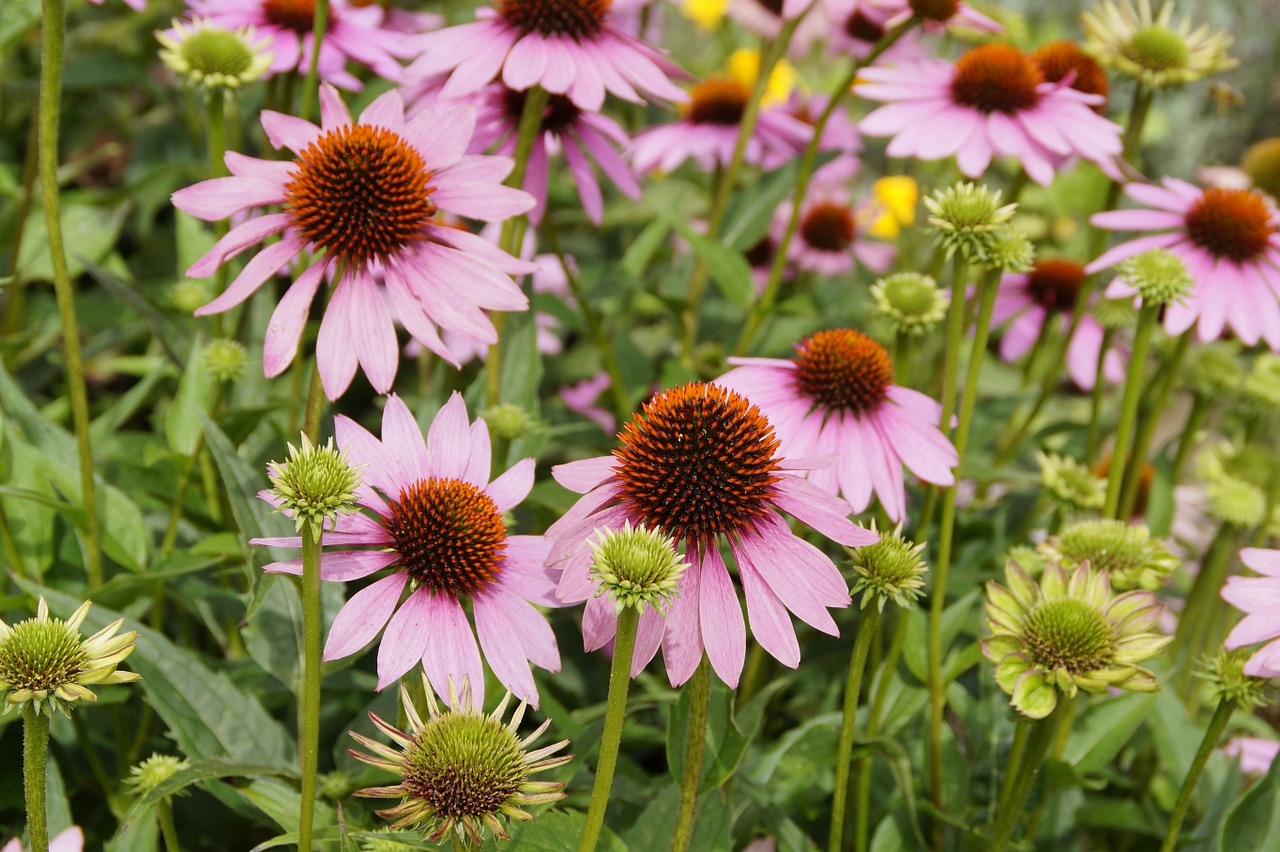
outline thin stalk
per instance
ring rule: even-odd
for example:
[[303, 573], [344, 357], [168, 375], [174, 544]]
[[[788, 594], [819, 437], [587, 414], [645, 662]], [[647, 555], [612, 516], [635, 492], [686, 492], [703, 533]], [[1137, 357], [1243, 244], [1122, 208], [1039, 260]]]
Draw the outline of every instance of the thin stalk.
[[689, 683], [690, 697], [690, 711], [679, 810], [671, 848], [672, 852], [687, 852], [691, 840], [695, 813], [702, 773], [710, 694], [710, 670], [705, 654]]
[[1191, 675], [1192, 664], [1206, 645], [1204, 641], [1210, 608], [1222, 606], [1218, 593], [1223, 584], [1227, 568], [1234, 553], [1237, 533], [1235, 527], [1224, 523], [1220, 527], [1218, 532], [1201, 561], [1201, 568], [1186, 598], [1187, 606], [1178, 622], [1174, 643], [1181, 670], [1179, 680], [1181, 692], [1187, 697], [1193, 682]]
[[180, 847], [170, 799], [166, 797], [158, 801], [157, 808], [161, 831], [168, 852], [180, 852]]
[[311, 845], [317, 787], [317, 773], [319, 753], [319, 724], [321, 689], [321, 638], [322, 626], [320, 560], [323, 534], [309, 523], [303, 525], [301, 532], [302, 555], [303, 657], [301, 712], [298, 749], [300, 762], [301, 794], [298, 835], [300, 852], [309, 852]]
[[870, 644], [882, 617], [877, 604], [862, 610], [849, 665], [835, 767], [835, 787], [828, 847], [831, 852], [839, 852], [844, 846], [844, 824], [847, 807], [850, 773], [850, 767], [856, 718], [861, 692], [861, 685]]
[[1084, 457], [1086, 464], [1092, 463], [1097, 450], [1100, 438], [1101, 411], [1106, 388], [1105, 375], [1105, 367], [1106, 357], [1113, 339], [1115, 331], [1111, 327], [1104, 330], [1098, 356], [1098, 360], [1091, 397], [1091, 410]]
[[740, 710], [756, 695], [765, 676], [769, 660], [767, 653], [759, 643], [752, 641], [750, 645], [743, 674], [735, 698], [735, 707]]
[[1209, 397], [1196, 392], [1193, 399], [1192, 407], [1182, 430], [1172, 467], [1171, 476], [1171, 481], [1176, 483], [1196, 441], [1196, 435], [1202, 426], [1209, 411], [1211, 401]]
[[88, 586], [91, 591], [102, 583], [102, 559], [88, 404], [73, 287], [67, 263], [60, 216], [60, 201], [57, 177], [58, 143], [65, 29], [65, 0], [42, 0], [43, 19], [42, 34], [42, 57], [40, 83], [38, 166], [47, 241], [62, 332], [67, 374], [68, 393], [76, 439], [83, 507], [85, 512], [85, 555]]
[[1129, 455], [1142, 387], [1147, 355], [1154, 328], [1158, 320], [1159, 306], [1144, 304], [1140, 312], [1126, 377], [1120, 417], [1116, 430], [1112, 461], [1109, 471], [1107, 492], [1103, 518], [1115, 518], [1119, 516], [1121, 489], [1126, 462]]
[[1131, 517], [1136, 503], [1142, 472], [1147, 460], [1161, 416], [1167, 406], [1194, 332], [1189, 330], [1180, 336], [1169, 362], [1160, 370], [1149, 408], [1143, 412], [1123, 484], [1120, 501], [1120, 516], [1126, 518]]
[[1041, 767], [1063, 719], [1068, 718], [1067, 705], [1074, 700], [1059, 696], [1057, 707], [1051, 715], [1034, 723], [1024, 755], [1010, 789], [1009, 796], [1001, 802], [997, 815], [993, 839], [988, 847], [989, 852], [1003, 852], [1013, 837]]
[[585, 825], [578, 848], [580, 852], [591, 852], [596, 848], [601, 832], [617, 761], [624, 723], [627, 697], [631, 676], [631, 667], [639, 621], [639, 614], [634, 607], [626, 607], [618, 615], [613, 657], [603, 731], [595, 779]]
[[1235, 700], [1221, 700], [1217, 706], [1184, 781], [1170, 818], [1169, 826], [1160, 852], [1174, 852], [1178, 836], [1200, 776], [1208, 759], [1216, 747], [1237, 705]]
[[1032, 722], [1024, 717], [1020, 717], [1017, 723], [1011, 749], [1004, 770], [1005, 775], [997, 801], [997, 807], [1005, 804], [1010, 798], [1013, 792], [1014, 783], [1022, 763], [1033, 726]]
[[[888, 686], [901, 655], [908, 624], [905, 611], [899, 613], [888, 650], [872, 685], [872, 698], [868, 713], [867, 738], [872, 739], [879, 733], [884, 703], [888, 692]], [[855, 813], [856, 852], [864, 852], [868, 847], [872, 761], [870, 756], [860, 758], [854, 765], [857, 776], [857, 796]]]
[[[209, 173], [211, 178], [225, 177], [230, 173], [225, 164], [226, 143], [226, 110], [227, 96], [222, 89], [212, 89], [206, 93], [205, 103]], [[227, 288], [230, 265], [223, 262], [216, 271], [215, 292], [220, 294]], [[220, 313], [210, 316], [210, 324], [213, 335], [218, 338], [223, 334], [224, 314]], [[223, 219], [214, 224], [215, 236], [220, 239], [229, 231], [230, 221]]]
[[[318, 65], [321, 48], [329, 23], [329, 0], [315, 0], [312, 33], [312, 44], [307, 72], [305, 79], [299, 116], [305, 120], [310, 120], [310, 113], [312, 106], [312, 99], [318, 91]], [[292, 103], [291, 91], [286, 93], [285, 103]], [[286, 75], [289, 80], [293, 80], [293, 75]]]
[[46, 772], [49, 732], [49, 717], [36, 711], [32, 702], [26, 702], [23, 712], [23, 770], [29, 852], [48, 852], [49, 842], [46, 805]]
[[13, 238], [8, 275], [14, 279], [9, 284], [0, 333], [6, 337], [15, 333], [22, 327], [24, 319], [25, 291], [25, 281], [18, 278], [17, 273], [26, 226], [35, 193], [34, 188], [38, 170], [39, 120], [32, 122], [28, 130], [28, 138], [24, 161], [21, 192], [16, 210], [15, 231]]

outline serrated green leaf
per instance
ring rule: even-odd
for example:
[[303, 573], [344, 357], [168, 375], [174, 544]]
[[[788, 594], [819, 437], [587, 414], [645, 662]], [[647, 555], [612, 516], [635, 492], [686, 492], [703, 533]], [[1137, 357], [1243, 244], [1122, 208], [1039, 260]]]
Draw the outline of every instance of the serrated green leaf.
[[1071, 734], [1062, 757], [1081, 776], [1096, 772], [1108, 766], [1150, 714], [1157, 699], [1157, 693], [1126, 693], [1123, 697], [1090, 705], [1072, 727]]

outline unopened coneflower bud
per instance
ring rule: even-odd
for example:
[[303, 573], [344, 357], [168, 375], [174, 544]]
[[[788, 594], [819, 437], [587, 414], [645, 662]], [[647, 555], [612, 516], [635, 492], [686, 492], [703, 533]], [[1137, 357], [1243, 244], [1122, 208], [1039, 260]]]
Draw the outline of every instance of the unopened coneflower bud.
[[1246, 150], [1241, 161], [1241, 167], [1255, 186], [1275, 198], [1280, 198], [1280, 137], [1273, 137], [1256, 143]]
[[256, 40], [253, 28], [228, 29], [204, 19], [185, 21], [175, 19], [170, 30], [157, 32], [156, 37], [162, 46], [159, 55], [163, 63], [191, 84], [209, 89], [234, 89], [261, 78], [269, 69], [273, 55], [266, 49], [267, 41]]
[[1105, 0], [1082, 15], [1082, 25], [1088, 39], [1086, 48], [1101, 64], [1136, 78], [1151, 88], [1183, 84], [1200, 79], [1210, 74], [1235, 67], [1238, 63], [1227, 54], [1233, 40], [1227, 33], [1202, 25], [1193, 30], [1190, 21], [1184, 18], [1175, 25], [1172, 21], [1174, 2], [1163, 2], [1158, 13], [1153, 14], [1150, 0], [1138, 0], [1136, 8], [1130, 0]]
[[662, 612], [678, 593], [680, 580], [689, 564], [677, 552], [674, 540], [658, 531], [641, 526], [633, 527], [627, 521], [622, 528], [596, 532], [595, 540], [589, 542], [592, 553], [591, 578], [597, 587], [596, 595], [612, 598], [616, 614], [629, 607], [642, 614], [648, 605]]
[[1121, 298], [1117, 299], [1101, 299], [1092, 307], [1091, 312], [1094, 318], [1104, 330], [1118, 330], [1132, 327], [1136, 324], [1137, 312], [1131, 299]]
[[137, 634], [133, 631], [115, 635], [124, 620], [119, 619], [85, 640], [79, 629], [90, 609], [90, 602], [84, 602], [68, 620], [50, 618], [46, 601], [41, 596], [35, 618], [27, 619], [10, 626], [0, 619], [0, 693], [5, 696], [6, 712], [30, 703], [36, 712], [51, 715], [54, 709], [67, 713], [77, 701], [96, 701], [96, 696], [89, 686], [132, 682], [141, 679], [137, 673], [117, 670], [117, 666], [134, 651]]
[[288, 458], [284, 463], [272, 462], [268, 465], [272, 488], [270, 493], [277, 499], [277, 509], [291, 516], [299, 533], [305, 525], [311, 525], [313, 534], [319, 535], [326, 520], [333, 524], [338, 516], [353, 513], [356, 507], [356, 489], [360, 486], [362, 466], [354, 467], [348, 462], [346, 450], [338, 451], [331, 437], [326, 446], [313, 445], [307, 436], [302, 434], [300, 448], [288, 444]]
[[1244, 666], [1254, 654], [1256, 649], [1246, 647], [1230, 650], [1222, 649], [1213, 657], [1206, 660], [1201, 668], [1196, 671], [1196, 675], [1205, 681], [1213, 702], [1233, 701], [1240, 707], [1246, 710], [1268, 704], [1274, 682], [1270, 679], [1244, 674]]
[[244, 346], [234, 340], [226, 338], [218, 338], [208, 343], [203, 353], [204, 366], [215, 381], [222, 382], [235, 382], [243, 376], [247, 360], [247, 353]]
[[1030, 271], [1035, 263], [1035, 249], [1030, 239], [1019, 229], [1011, 225], [1007, 225], [994, 232], [991, 242], [987, 249], [986, 263], [988, 267], [1008, 273], [1022, 273]]
[[348, 797], [358, 786], [350, 772], [343, 770], [336, 770], [322, 774], [319, 778], [318, 790], [321, 796], [335, 802], [339, 802]]
[[502, 403], [484, 410], [481, 414], [493, 436], [508, 441], [512, 441], [525, 437], [531, 431], [535, 424], [534, 420], [524, 408], [514, 403]]
[[201, 307], [211, 301], [213, 294], [209, 282], [189, 279], [184, 279], [175, 283], [169, 290], [167, 295], [169, 304], [178, 312], [182, 314], [192, 314]]
[[422, 683], [429, 713], [424, 720], [402, 683], [400, 695], [409, 730], [401, 731], [372, 713], [370, 717], [378, 729], [394, 742], [390, 746], [351, 731], [350, 735], [370, 753], [349, 750], [355, 759], [401, 776], [397, 785], [360, 789], [355, 796], [400, 799], [397, 805], [377, 813], [393, 821], [392, 830], [409, 829], [426, 831], [435, 843], [451, 835], [479, 847], [486, 826], [499, 839], [509, 839], [505, 826], [505, 819], [532, 820], [525, 807], [564, 799], [564, 782], [530, 781], [532, 775], [566, 764], [573, 755], [552, 756], [568, 744], [567, 739], [535, 750], [528, 748], [550, 725], [549, 719], [523, 739], [516, 733], [527, 706], [521, 701], [509, 722], [501, 721], [512, 694], [508, 692], [490, 715], [473, 708], [470, 682], [464, 679], [460, 690], [449, 680], [450, 707], [441, 710], [424, 673]]
[[971, 182], [960, 182], [950, 187], [935, 192], [923, 200], [929, 212], [928, 222], [934, 230], [936, 239], [949, 259], [957, 250], [967, 259], [982, 261], [997, 239], [997, 232], [1011, 221], [1017, 209], [1017, 203], [1000, 206], [1001, 193]]
[[1191, 391], [1199, 396], [1217, 401], [1233, 399], [1238, 392], [1243, 379], [1243, 371], [1238, 359], [1238, 346], [1231, 342], [1220, 342], [1216, 341], [1197, 345], [1189, 349], [1182, 374], [1183, 380]]
[[920, 337], [931, 333], [945, 318], [950, 299], [949, 293], [941, 289], [931, 276], [912, 272], [894, 273], [878, 280], [870, 288], [875, 313], [889, 322], [896, 333], [912, 337]]
[[[137, 796], [142, 796], [157, 788], [164, 782], [177, 773], [190, 768], [190, 763], [186, 760], [173, 755], [155, 753], [130, 769], [125, 783]], [[184, 791], [179, 791], [173, 795], [185, 795]]]
[[1194, 283], [1184, 261], [1177, 255], [1166, 249], [1158, 248], [1143, 252], [1123, 262], [1119, 269], [1120, 278], [1139, 291], [1145, 305], [1157, 306], [1180, 302]]
[[1208, 501], [1207, 506], [1208, 514], [1218, 522], [1231, 525], [1242, 529], [1254, 529], [1266, 519], [1266, 495], [1263, 489], [1252, 483], [1226, 473], [1222, 473], [1210, 479], [1207, 488]]
[[1242, 409], [1248, 414], [1256, 416], [1271, 416], [1280, 413], [1280, 356], [1269, 352], [1264, 352], [1256, 356], [1249, 372], [1244, 378], [1239, 388], [1238, 401]]
[[1027, 545], [1016, 545], [1009, 548], [1005, 555], [1005, 561], [1014, 563], [1031, 576], [1037, 576], [1044, 568], [1047, 563], [1046, 557], [1034, 547]]
[[[866, 609], [871, 602], [882, 612], [887, 602], [892, 601], [901, 607], [908, 608], [923, 595], [924, 575], [928, 570], [922, 556], [926, 544], [916, 544], [902, 536], [900, 525], [892, 531], [882, 534], [878, 542], [858, 548], [846, 548], [856, 575], [850, 595], [862, 594], [859, 608]], [[874, 519], [870, 529], [878, 533]]]
[[1087, 467], [1074, 459], [1054, 453], [1037, 452], [1037, 458], [1040, 468], [1041, 487], [1057, 502], [1068, 507], [1083, 510], [1101, 509], [1105, 504], [1107, 480], [1098, 477]]
[[1162, 588], [1168, 575], [1179, 566], [1179, 560], [1157, 539], [1153, 539], [1146, 525], [1131, 525], [1119, 520], [1105, 519], [1079, 521], [1068, 525], [1041, 545], [1041, 553], [1049, 560], [1061, 562], [1065, 568], [1071, 569], [1087, 563], [1095, 570], [1104, 572], [1109, 576], [1112, 589], [1118, 593], [1140, 588], [1154, 592]]

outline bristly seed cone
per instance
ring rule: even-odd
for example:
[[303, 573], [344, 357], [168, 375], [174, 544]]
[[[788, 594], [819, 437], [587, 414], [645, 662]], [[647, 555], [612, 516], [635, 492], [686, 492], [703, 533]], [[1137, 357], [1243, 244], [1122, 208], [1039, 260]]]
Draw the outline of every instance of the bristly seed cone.
[[[314, 26], [315, 0], [263, 0], [262, 9], [265, 18], [271, 23], [300, 34], [310, 34]], [[335, 10], [330, 6], [329, 15], [330, 25], [333, 21]]]
[[502, 0], [498, 7], [499, 13], [507, 22], [526, 33], [536, 32], [545, 37], [567, 36], [575, 40], [590, 39], [599, 33], [613, 0]]
[[1258, 193], [1249, 190], [1216, 188], [1208, 188], [1186, 214], [1185, 221], [1188, 234], [1194, 242], [1217, 257], [1224, 257], [1239, 263], [1257, 258], [1266, 250], [1274, 230], [1266, 203]]
[[822, 330], [796, 345], [797, 355], [795, 359], [798, 390], [818, 406], [829, 411], [847, 411], [857, 415], [871, 411], [885, 401], [894, 376], [893, 365], [884, 347], [864, 334], [850, 329]]
[[1086, 277], [1084, 267], [1072, 261], [1054, 258], [1046, 258], [1037, 261], [1034, 268], [1028, 273], [1027, 289], [1036, 303], [1049, 310], [1062, 313], [1071, 311], [1074, 307], [1080, 290]]
[[1011, 45], [995, 43], [974, 48], [960, 58], [956, 64], [951, 85], [952, 96], [957, 103], [972, 107], [986, 113], [1000, 112], [1012, 114], [1034, 107], [1040, 98], [1037, 88], [1044, 79], [1039, 67], [1022, 51]]
[[700, 83], [690, 91], [690, 99], [686, 115], [687, 119], [694, 124], [706, 124], [735, 126], [740, 123], [750, 95], [748, 87], [735, 79], [715, 78]]
[[473, 595], [492, 584], [500, 570], [507, 539], [505, 523], [493, 500], [472, 484], [456, 479], [429, 479], [416, 482], [389, 504], [391, 515], [384, 523], [395, 548], [402, 556], [401, 564], [417, 584], [438, 592], [459, 596]]
[[824, 202], [813, 205], [806, 211], [800, 225], [800, 234], [805, 243], [818, 250], [836, 252], [845, 251], [853, 245], [856, 233], [856, 226], [852, 212], [847, 205], [829, 202]]

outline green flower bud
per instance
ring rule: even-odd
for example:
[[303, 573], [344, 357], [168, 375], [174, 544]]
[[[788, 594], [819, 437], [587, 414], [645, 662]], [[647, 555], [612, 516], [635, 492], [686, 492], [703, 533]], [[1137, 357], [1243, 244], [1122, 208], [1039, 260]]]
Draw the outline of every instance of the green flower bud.
[[1255, 416], [1268, 416], [1280, 413], [1280, 356], [1269, 352], [1264, 352], [1255, 357], [1250, 371], [1245, 377], [1239, 388], [1239, 403], [1246, 413]]
[[887, 276], [875, 282], [870, 289], [875, 313], [889, 322], [896, 333], [914, 337], [921, 337], [932, 332], [945, 318], [950, 300], [950, 294], [940, 288], [931, 276], [910, 272], [904, 272]]
[[1092, 313], [1095, 319], [1105, 330], [1120, 330], [1136, 326], [1137, 312], [1131, 299], [1119, 298], [1121, 299], [1101, 299], [1092, 307]]
[[1245, 153], [1241, 161], [1241, 166], [1255, 186], [1275, 198], [1280, 198], [1280, 137], [1273, 137], [1254, 144]]
[[633, 528], [627, 521], [621, 530], [596, 531], [595, 540], [589, 542], [592, 553], [591, 576], [597, 587], [596, 597], [607, 596], [613, 599], [615, 612], [620, 614], [626, 607], [632, 607], [642, 614], [647, 604], [662, 612], [679, 593], [680, 580], [689, 565], [677, 552], [674, 540], [658, 531], [641, 526]]
[[[922, 556], [926, 545], [913, 543], [902, 536], [900, 524], [893, 532], [883, 534], [877, 543], [858, 548], [847, 548], [856, 575], [851, 592], [852, 596], [862, 593], [860, 608], [865, 609], [873, 601], [881, 613], [889, 600], [904, 608], [908, 608], [923, 595], [924, 582], [923, 576], [928, 570]], [[872, 532], [878, 532], [874, 520], [871, 527]]]
[[1272, 680], [1244, 674], [1243, 668], [1256, 651], [1251, 648], [1239, 648], [1233, 650], [1221, 649], [1214, 658], [1207, 658], [1195, 674], [1206, 682], [1211, 701], [1216, 704], [1225, 701], [1234, 701], [1243, 709], [1247, 710], [1268, 704], [1274, 684]]
[[502, 403], [484, 410], [481, 414], [493, 436], [508, 441], [513, 441], [524, 437], [529, 434], [535, 425], [535, 421], [525, 409], [515, 403]]
[[[187, 760], [172, 755], [153, 753], [152, 755], [129, 770], [129, 777], [124, 781], [137, 796], [143, 796], [155, 789], [175, 774], [189, 768], [190, 764]], [[185, 791], [179, 791], [176, 795], [185, 795]]]
[[353, 468], [348, 462], [345, 449], [339, 453], [331, 437], [325, 446], [315, 446], [303, 433], [300, 448], [288, 444], [289, 459], [284, 463], [272, 462], [268, 465], [273, 494], [279, 502], [277, 508], [292, 517], [299, 532], [309, 523], [313, 535], [319, 536], [326, 520], [333, 524], [338, 516], [353, 513], [356, 508], [356, 490], [361, 482], [363, 465]]
[[1035, 263], [1035, 249], [1029, 238], [1017, 228], [1009, 225], [995, 231], [990, 245], [987, 250], [986, 262], [989, 267], [1008, 273], [1024, 273], [1030, 271]]
[[1137, 589], [1156, 591], [1162, 588], [1168, 575], [1179, 566], [1179, 560], [1159, 541], [1151, 538], [1149, 530], [1143, 525], [1129, 525], [1121, 520], [1081, 520], [1066, 526], [1059, 534], [1048, 539], [1039, 549], [1046, 559], [1061, 562], [1065, 568], [1071, 569], [1087, 563], [1095, 570], [1107, 573], [1113, 590], [1121, 592]]
[[1085, 511], [1102, 509], [1105, 504], [1106, 481], [1097, 477], [1089, 468], [1071, 458], [1052, 453], [1037, 452], [1037, 458], [1040, 468], [1041, 487], [1055, 500], [1065, 506]]
[[1017, 204], [1000, 205], [1001, 193], [973, 183], [962, 182], [934, 193], [923, 200], [930, 214], [927, 221], [933, 228], [936, 240], [950, 259], [958, 249], [965, 258], [978, 262], [985, 262], [989, 252], [999, 239], [996, 232], [1009, 223], [1017, 209]]
[[243, 376], [248, 357], [245, 348], [239, 342], [226, 338], [219, 338], [210, 342], [203, 352], [204, 365], [214, 380], [220, 382], [235, 382]]
[[183, 279], [173, 284], [168, 293], [169, 304], [177, 311], [182, 314], [193, 314], [198, 309], [213, 299], [210, 283], [206, 281]]
[[1194, 394], [1209, 399], [1218, 400], [1234, 398], [1242, 382], [1243, 371], [1238, 360], [1238, 346], [1231, 342], [1211, 342], [1197, 345], [1189, 349], [1182, 376], [1185, 384]]
[[1120, 266], [1119, 273], [1121, 278], [1139, 291], [1145, 305], [1163, 305], [1180, 302], [1194, 284], [1184, 261], [1168, 249], [1158, 248], [1143, 252], [1123, 262]]

